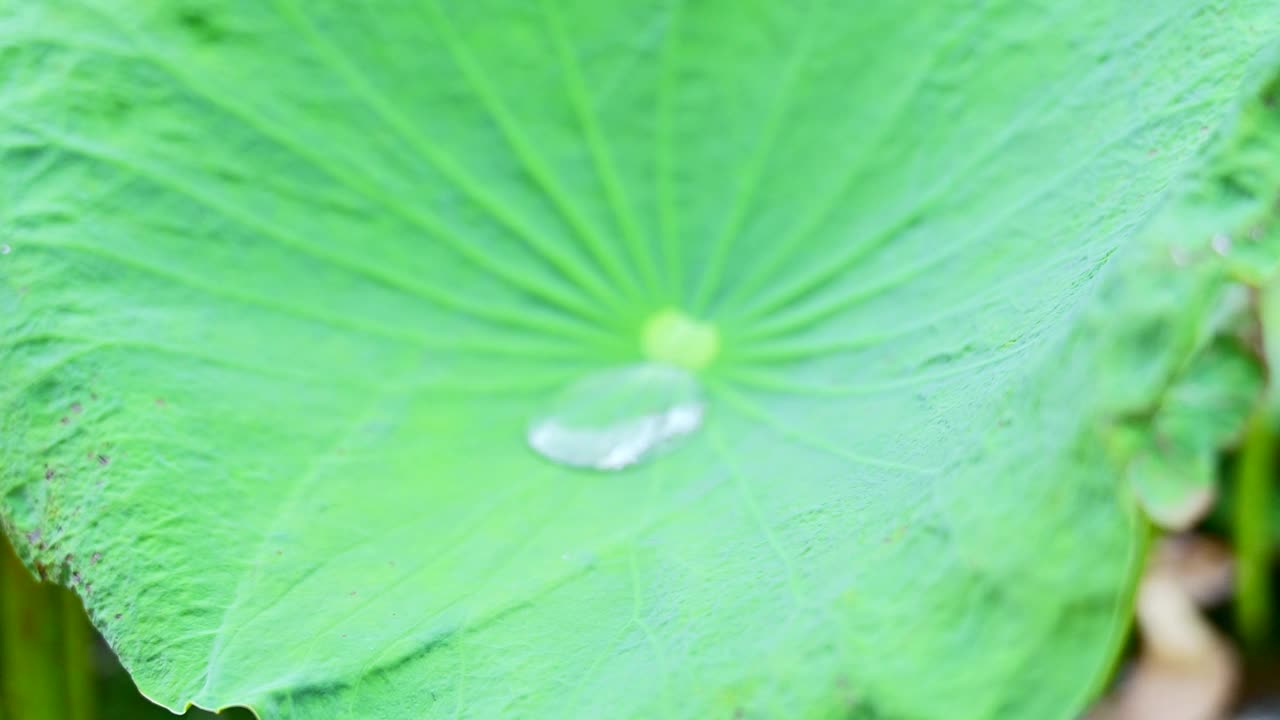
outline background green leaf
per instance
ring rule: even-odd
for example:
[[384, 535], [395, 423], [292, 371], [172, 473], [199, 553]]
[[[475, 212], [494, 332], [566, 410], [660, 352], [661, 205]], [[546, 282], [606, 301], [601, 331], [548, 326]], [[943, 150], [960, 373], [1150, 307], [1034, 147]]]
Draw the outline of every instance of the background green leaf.
[[[25, 556], [75, 587], [145, 694], [170, 707], [248, 704], [265, 717], [738, 717], [1069, 718], [1093, 690], [1122, 630], [1142, 532], [1106, 441], [1113, 416], [1149, 404], [1187, 349], [1165, 348], [1132, 372], [1114, 372], [1101, 275], [1153, 268], [1143, 248], [1114, 261], [1224, 116], [1280, 15], [1273, 3], [932, 3], [600, 2], [199, 2], [0, 2], [2, 223], [0, 489], [5, 526]], [[590, 372], [638, 361], [658, 346], [667, 360], [696, 357], [708, 402], [705, 427], [669, 453], [613, 474], [548, 464], [524, 446], [525, 429], [564, 385]], [[644, 328], [673, 308], [716, 330], [715, 358], [647, 341]]]

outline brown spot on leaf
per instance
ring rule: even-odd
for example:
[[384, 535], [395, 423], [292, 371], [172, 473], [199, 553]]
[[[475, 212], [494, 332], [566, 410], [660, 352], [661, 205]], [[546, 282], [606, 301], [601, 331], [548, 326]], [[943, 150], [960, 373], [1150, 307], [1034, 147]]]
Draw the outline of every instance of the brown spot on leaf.
[[83, 405], [79, 402], [74, 402], [71, 406], [71, 411], [78, 414], [83, 412]]
[[101, 553], [95, 551], [91, 556], [90, 561], [90, 565], [96, 565], [101, 559]]
[[108, 455], [99, 454], [97, 456], [97, 460], [100, 465], [105, 466], [110, 463], [110, 459]]

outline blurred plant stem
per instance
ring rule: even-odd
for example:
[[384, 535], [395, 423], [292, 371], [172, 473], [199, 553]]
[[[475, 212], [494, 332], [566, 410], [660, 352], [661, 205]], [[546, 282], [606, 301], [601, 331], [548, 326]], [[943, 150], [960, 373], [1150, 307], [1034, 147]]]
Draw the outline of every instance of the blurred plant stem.
[[37, 583], [0, 535], [0, 717], [9, 720], [91, 720], [93, 716], [92, 632], [79, 601], [72, 593], [51, 584]]
[[1260, 410], [1254, 413], [1248, 424], [1236, 471], [1233, 528], [1236, 568], [1235, 618], [1238, 631], [1246, 651], [1255, 652], [1264, 647], [1269, 635], [1271, 620], [1270, 596], [1271, 542], [1270, 514], [1273, 501], [1272, 472], [1275, 448], [1267, 413]]

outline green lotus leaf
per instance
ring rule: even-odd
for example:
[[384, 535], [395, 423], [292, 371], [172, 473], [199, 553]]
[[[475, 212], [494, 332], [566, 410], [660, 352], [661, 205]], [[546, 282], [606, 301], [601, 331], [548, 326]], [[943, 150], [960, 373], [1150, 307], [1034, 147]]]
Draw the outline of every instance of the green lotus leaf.
[[1106, 436], [1116, 413], [1153, 399], [1159, 368], [1182, 361], [1164, 348], [1146, 366], [1112, 373], [1102, 287], [1149, 263], [1134, 241], [1232, 111], [1280, 21], [1275, 2], [870, 2], [301, 0], [0, 0], [0, 234], [0, 517], [29, 567], [76, 590], [144, 693], [166, 707], [248, 705], [264, 718], [1070, 718], [1097, 688], [1123, 635], [1144, 529]]

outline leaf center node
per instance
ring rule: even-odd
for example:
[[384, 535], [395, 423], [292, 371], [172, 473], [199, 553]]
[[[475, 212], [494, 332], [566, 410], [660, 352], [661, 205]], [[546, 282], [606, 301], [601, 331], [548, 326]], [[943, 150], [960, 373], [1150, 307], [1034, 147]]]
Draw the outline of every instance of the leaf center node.
[[720, 349], [720, 338], [718, 329], [713, 325], [697, 321], [678, 309], [668, 308], [655, 313], [645, 324], [642, 335], [642, 347], [647, 359], [662, 362], [692, 370], [700, 370], [710, 366]]

